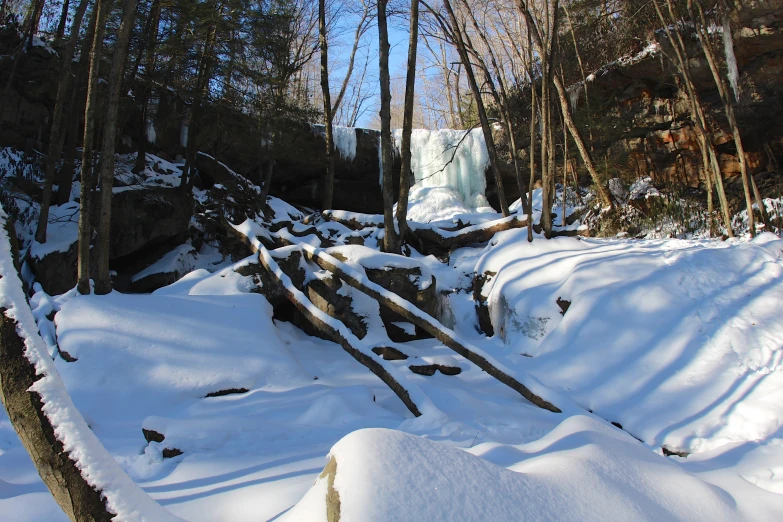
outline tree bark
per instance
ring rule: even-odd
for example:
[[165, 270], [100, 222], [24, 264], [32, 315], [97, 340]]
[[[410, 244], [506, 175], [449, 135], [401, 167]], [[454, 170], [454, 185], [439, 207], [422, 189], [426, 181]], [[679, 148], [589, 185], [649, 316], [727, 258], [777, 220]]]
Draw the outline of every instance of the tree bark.
[[144, 68], [145, 74], [143, 87], [141, 111], [140, 115], [142, 132], [138, 140], [138, 149], [135, 164], [133, 171], [137, 173], [143, 171], [146, 166], [146, 154], [147, 144], [149, 139], [147, 130], [149, 125], [149, 105], [151, 96], [153, 80], [153, 72], [155, 68], [157, 37], [159, 27], [161, 8], [161, 0], [154, 0], [150, 11], [146, 47], [145, 63]]
[[96, 0], [93, 17], [92, 28], [93, 35], [90, 53], [89, 71], [86, 102], [81, 171], [79, 235], [77, 271], [77, 289], [80, 294], [90, 294], [90, 246], [92, 233], [91, 222], [91, 194], [93, 182], [93, 155], [99, 71], [106, 21], [112, 2], [108, 0]]
[[333, 116], [329, 84], [328, 51], [325, 0], [319, 0], [319, 41], [321, 54], [320, 61], [320, 75], [323, 103], [326, 147], [326, 170], [324, 180], [322, 206], [323, 210], [331, 209], [333, 200], [335, 166], [333, 132]]
[[[725, 226], [729, 237], [734, 236], [731, 224], [731, 218], [723, 184], [722, 175], [716, 153], [712, 143], [709, 131], [699, 97], [691, 77], [689, 64], [687, 58], [685, 45], [677, 28], [677, 21], [674, 17], [670, 22], [665, 17], [657, 0], [653, 0], [653, 5], [660, 21], [662, 22], [666, 35], [674, 50], [676, 59], [675, 65], [679, 70], [687, 92], [694, 126], [702, 151], [702, 156], [706, 175], [712, 175], [715, 180]], [[674, 35], [670, 28], [673, 23]], [[673, 11], [669, 10], [671, 16]]]
[[388, 38], [387, 17], [387, 0], [377, 0], [378, 18], [379, 46], [379, 61], [381, 101], [380, 117], [381, 121], [381, 153], [382, 187], [384, 207], [384, 229], [383, 248], [385, 252], [394, 253], [401, 253], [401, 248], [399, 237], [395, 227], [393, 212], [394, 194], [392, 166], [391, 106], [390, 80], [389, 69], [389, 53], [390, 47]]
[[[553, 79], [554, 83], [560, 102], [564, 120], [575, 143], [577, 149], [599, 193], [599, 196], [605, 208], [612, 208], [613, 204], [606, 187], [602, 182], [593, 160], [568, 109], [569, 105], [565, 89], [559, 77], [556, 74]], [[529, 9], [528, 1], [524, 0], [517, 0], [519, 8], [528, 23], [529, 32], [539, 52], [546, 48], [539, 30], [535, 21]]]
[[[64, 450], [62, 442], [57, 438], [54, 428], [44, 412], [44, 405], [39, 394], [31, 389], [41, 377], [26, 355], [28, 348], [20, 335], [17, 323], [6, 308], [0, 308], [0, 397], [13, 427], [31, 458], [39, 474], [57, 503], [72, 521], [110, 521], [113, 516], [107, 509], [100, 493], [87, 483], [75, 463]], [[9, 220], [5, 223], [6, 231], [0, 241], [10, 241], [15, 264], [18, 264], [18, 251], [15, 245], [15, 236], [7, 231], [13, 229]], [[11, 273], [2, 273], [0, 277], [6, 280], [6, 284], [21, 284], [18, 280], [12, 281], [14, 277]], [[13, 303], [17, 306], [27, 306], [27, 303]], [[15, 270], [10, 265], [6, 270]]]
[[407, 230], [407, 211], [411, 180], [411, 163], [412, 159], [411, 144], [411, 139], [413, 123], [413, 113], [415, 97], [415, 88], [419, 19], [419, 0], [411, 0], [410, 17], [409, 42], [403, 122], [401, 145], [401, 162], [400, 187], [397, 211], [397, 220], [401, 238], [405, 237]]
[[74, 86], [72, 75], [73, 58], [83, 17], [88, 4], [88, 0], [81, 0], [75, 15], [70, 36], [64, 51], [59, 74], [60, 74], [49, 139], [49, 145], [44, 169], [45, 175], [41, 205], [35, 238], [38, 243], [45, 243], [49, 213], [52, 196], [56, 164], [60, 157], [63, 147], [66, 133], [63, 129], [65, 109], [68, 104], [68, 99]]
[[459, 23], [449, 0], [444, 0], [443, 3], [449, 16], [456, 46], [462, 63], [465, 69], [469, 85], [473, 95], [482, 129], [489, 157], [490, 165], [495, 182], [500, 207], [503, 217], [510, 215], [506, 198], [501, 174], [499, 168], [499, 162], [489, 121], [483, 101], [481, 92], [477, 82]]
[[[67, 21], [67, 17], [70, 5], [70, 0], [64, 0], [62, 6], [61, 13], [58, 25], [55, 36], [56, 40], [63, 40], [65, 33], [65, 29]], [[78, 33], [78, 31], [71, 31]]]
[[117, 128], [117, 116], [119, 104], [121, 86], [128, 50], [130, 33], [133, 27], [133, 18], [138, 0], [124, 0], [122, 21], [118, 31], [115, 50], [112, 60], [112, 67], [109, 79], [106, 107], [103, 125], [103, 141], [100, 153], [99, 171], [100, 187], [100, 214], [98, 226], [98, 241], [96, 251], [97, 264], [96, 268], [95, 293], [101, 295], [110, 293], [112, 289], [109, 267], [110, 243], [111, 206], [114, 175]]

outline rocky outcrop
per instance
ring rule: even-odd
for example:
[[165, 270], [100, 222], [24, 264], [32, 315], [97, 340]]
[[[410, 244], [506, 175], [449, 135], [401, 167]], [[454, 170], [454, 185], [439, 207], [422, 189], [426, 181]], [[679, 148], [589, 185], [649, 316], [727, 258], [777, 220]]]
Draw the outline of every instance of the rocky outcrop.
[[36, 279], [41, 285], [45, 292], [51, 295], [59, 295], [68, 291], [76, 286], [77, 278], [77, 243], [73, 243], [67, 251], [63, 252], [56, 251], [44, 256], [40, 258], [29, 256], [27, 261]]
[[[0, 146], [11, 146], [23, 151], [46, 150], [43, 144], [48, 138], [48, 129], [56, 95], [59, 66], [58, 56], [52, 47], [37, 44], [24, 52], [19, 52], [20, 34], [16, 24], [0, 25], [0, 89], [3, 89], [0, 101]], [[6, 88], [13, 73], [13, 78], [8, 89]]]
[[[576, 120], [589, 121], [599, 130], [600, 142], [596, 144], [596, 161], [610, 177], [618, 177], [627, 182], [650, 175], [656, 183], [701, 187], [704, 180], [699, 146], [691, 122], [687, 98], [675, 79], [675, 70], [666, 55], [672, 54], [663, 32], [656, 34], [660, 49], [649, 48], [637, 55], [620, 60], [597, 71], [587, 79], [591, 110], [586, 103], [582, 85], [573, 86]], [[751, 2], [733, 20], [736, 55], [742, 94], [737, 114], [749, 165], [764, 195], [775, 195], [783, 186], [777, 167], [783, 157], [783, 106], [779, 103], [783, 90], [780, 80], [783, 69], [783, 1], [773, 0], [762, 2]], [[689, 41], [692, 73], [712, 126], [713, 140], [716, 146], [729, 195], [735, 209], [745, 205], [739, 198], [742, 188], [738, 158], [713, 78], [697, 40], [692, 37]]]
[[[110, 259], [111, 268], [119, 273], [114, 283], [117, 290], [142, 292], [153, 290], [177, 280], [176, 274], [158, 274], [131, 287], [130, 276], [157, 260], [172, 248], [183, 243], [187, 235], [193, 204], [191, 197], [178, 189], [150, 187], [150, 188], [123, 190], [115, 193], [112, 200]], [[76, 242], [66, 251], [57, 251], [38, 257], [28, 256], [28, 262], [37, 280], [49, 295], [59, 295], [75, 287], [77, 278], [77, 261]]]
[[177, 188], [145, 188], [115, 192], [112, 199], [110, 258], [117, 259], [170, 242], [180, 244], [184, 242], [193, 208], [192, 196]]

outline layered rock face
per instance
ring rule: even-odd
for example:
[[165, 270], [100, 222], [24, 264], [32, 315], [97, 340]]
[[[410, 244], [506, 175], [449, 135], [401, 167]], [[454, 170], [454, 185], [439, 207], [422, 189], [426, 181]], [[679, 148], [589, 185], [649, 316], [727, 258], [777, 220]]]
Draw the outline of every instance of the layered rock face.
[[[676, 79], [673, 64], [664, 56], [673, 54], [663, 34], [658, 33], [659, 47], [651, 46], [636, 56], [619, 60], [588, 76], [589, 110], [582, 85], [571, 86], [577, 118], [597, 120], [603, 142], [597, 148], [595, 161], [613, 177], [620, 177], [629, 181], [650, 175], [656, 182], [698, 187], [704, 182], [700, 148], [691, 122], [689, 104], [683, 88]], [[733, 20], [735, 54], [739, 73], [740, 98], [737, 114], [749, 165], [764, 196], [778, 195], [782, 187], [777, 167], [783, 156], [783, 81], [783, 1], [750, 2]], [[742, 189], [739, 164], [733, 140], [713, 78], [698, 41], [693, 37], [688, 40], [692, 72], [699, 94], [707, 112], [730, 198], [734, 200], [734, 209], [741, 205], [738, 196]]]
[[[704, 179], [699, 148], [690, 119], [688, 102], [675, 77], [664, 35], [658, 34], [660, 50], [646, 50], [633, 57], [623, 58], [590, 75], [588, 105], [581, 85], [571, 86], [576, 120], [590, 124], [595, 136], [594, 159], [607, 178], [619, 177], [629, 181], [649, 175], [657, 182], [701, 187]], [[206, 108], [196, 138], [200, 149], [218, 160], [197, 157], [201, 183], [211, 186], [229, 176], [220, 162], [260, 185], [268, 162], [275, 162], [270, 193], [290, 202], [313, 208], [320, 208], [326, 156], [323, 133], [313, 126], [299, 122], [275, 123], [274, 130], [244, 114], [227, 114], [211, 106]], [[764, 196], [778, 195], [782, 185], [777, 166], [783, 158], [783, 81], [783, 0], [748, 1], [733, 21], [736, 60], [740, 74], [741, 99], [737, 112], [750, 166]], [[46, 150], [49, 120], [54, 103], [58, 56], [43, 46], [35, 47], [17, 61], [8, 98], [0, 102], [0, 146], [10, 145], [29, 150]], [[368, 213], [382, 212], [378, 152], [379, 132], [355, 128], [353, 154], [336, 153], [335, 208]], [[715, 85], [696, 38], [689, 39], [692, 72], [710, 120], [730, 198], [741, 208], [739, 162]], [[189, 108], [182, 96], [162, 88], [153, 95], [155, 141], [148, 150], [168, 160], [182, 156], [190, 122]], [[7, 28], [0, 33], [0, 83], [6, 84], [14, 64], [12, 57], [19, 33]], [[130, 152], [143, 133], [133, 104], [125, 104], [121, 121], [126, 121], [120, 152]], [[510, 160], [500, 166], [508, 201], [518, 198], [516, 177]], [[497, 207], [493, 176], [487, 176], [486, 196]], [[399, 158], [395, 158], [394, 174], [399, 173]], [[500, 148], [505, 147], [502, 135], [497, 136]]]

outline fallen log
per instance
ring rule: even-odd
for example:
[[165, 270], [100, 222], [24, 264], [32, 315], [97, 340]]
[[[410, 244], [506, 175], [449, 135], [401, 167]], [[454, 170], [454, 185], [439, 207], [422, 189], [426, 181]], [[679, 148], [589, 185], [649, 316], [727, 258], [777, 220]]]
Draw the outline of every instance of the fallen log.
[[443, 250], [451, 251], [474, 244], [488, 242], [496, 233], [508, 230], [527, 227], [527, 218], [514, 215], [503, 219], [477, 225], [468, 226], [454, 231], [410, 222], [406, 234], [406, 241], [415, 246], [421, 251], [431, 251], [433, 247]]
[[364, 214], [334, 210], [329, 210], [322, 213], [323, 218], [328, 221], [333, 221], [342, 225], [352, 230], [358, 231], [371, 227], [383, 228], [384, 224], [382, 215]]
[[533, 404], [549, 411], [560, 413], [560, 409], [533, 392], [487, 355], [481, 353], [481, 350], [459, 339], [453, 331], [445, 327], [430, 315], [420, 310], [407, 301], [368, 280], [365, 275], [350, 267], [328, 254], [308, 245], [300, 245], [310, 260], [339, 277], [350, 286], [364, 293], [402, 316], [410, 322], [431, 334], [446, 346], [473, 363], [493, 377], [516, 391]]
[[343, 348], [346, 352], [380, 378], [402, 401], [415, 417], [423, 415], [418, 403], [429, 402], [420, 391], [414, 390], [417, 400], [411, 398], [411, 390], [405, 388], [393, 374], [397, 371], [392, 367], [375, 359], [378, 355], [364, 348], [360, 340], [344, 325], [338, 322], [313, 305], [305, 295], [294, 286], [290, 279], [280, 268], [268, 250], [262, 246], [259, 250], [259, 258], [261, 262], [281, 287], [286, 297], [314, 327], [323, 332]]

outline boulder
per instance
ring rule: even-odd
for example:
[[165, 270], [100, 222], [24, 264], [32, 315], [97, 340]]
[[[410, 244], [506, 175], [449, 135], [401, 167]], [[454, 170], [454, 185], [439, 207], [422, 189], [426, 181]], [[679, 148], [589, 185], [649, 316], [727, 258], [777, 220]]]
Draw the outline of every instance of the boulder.
[[112, 199], [110, 258], [114, 260], [169, 242], [176, 242], [180, 244], [184, 242], [193, 208], [192, 196], [176, 188], [152, 188], [123, 190], [115, 193]]
[[67, 251], [63, 252], [58, 251], [52, 252], [40, 258], [33, 256], [28, 256], [27, 261], [36, 279], [41, 285], [44, 291], [50, 295], [60, 295], [70, 290], [76, 286], [77, 278], [77, 249], [78, 243], [73, 243]]

